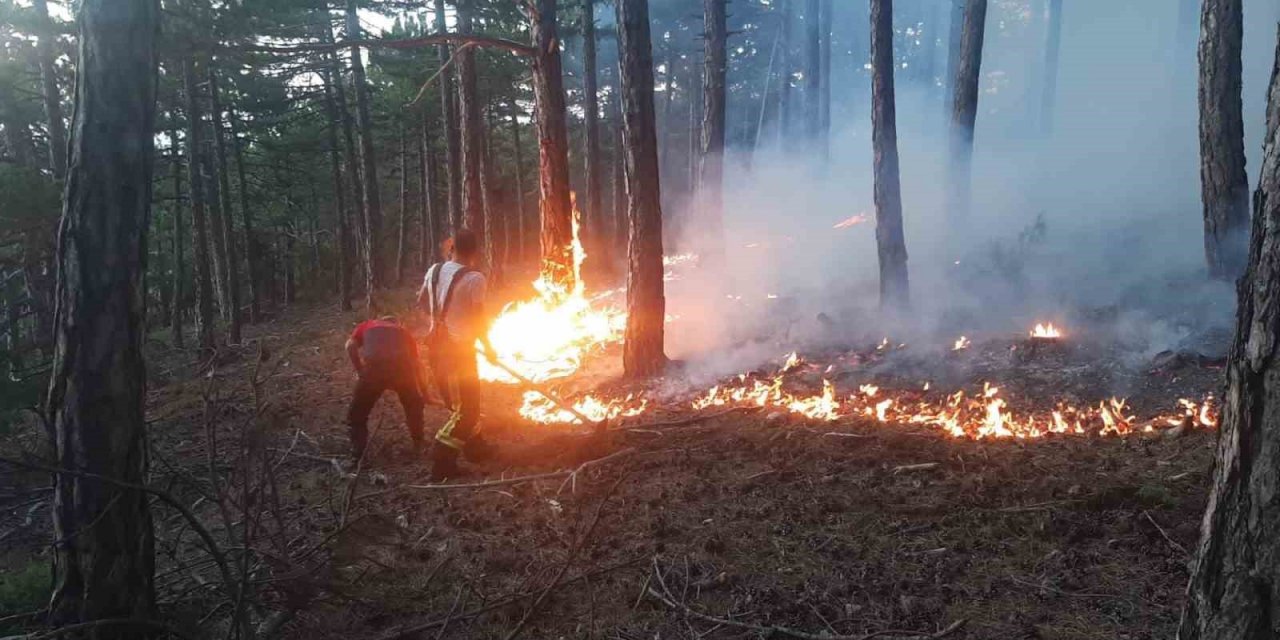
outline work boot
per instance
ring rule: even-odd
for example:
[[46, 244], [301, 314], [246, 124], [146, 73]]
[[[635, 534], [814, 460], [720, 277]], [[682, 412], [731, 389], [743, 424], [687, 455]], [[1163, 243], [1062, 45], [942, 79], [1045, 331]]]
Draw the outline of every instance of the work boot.
[[461, 473], [457, 460], [460, 452], [448, 446], [438, 443], [433, 446], [432, 467], [429, 481], [436, 483], [459, 477]]

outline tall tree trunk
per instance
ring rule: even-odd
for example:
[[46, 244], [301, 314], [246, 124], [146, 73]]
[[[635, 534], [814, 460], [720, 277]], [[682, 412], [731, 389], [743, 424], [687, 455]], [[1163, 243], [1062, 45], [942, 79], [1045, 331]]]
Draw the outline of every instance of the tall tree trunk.
[[581, 0], [582, 6], [584, 110], [585, 147], [584, 152], [586, 205], [583, 211], [584, 242], [592, 269], [596, 269], [598, 265], [607, 265], [610, 260], [603, 206], [599, 127], [599, 111], [594, 0]]
[[872, 89], [872, 115], [874, 162], [874, 201], [876, 209], [876, 231], [880, 276], [880, 295], [882, 308], [904, 309], [909, 301], [907, 258], [903, 227], [896, 125], [896, 104], [894, 77], [894, 57], [893, 0], [871, 0], [870, 13], [873, 76]]
[[653, 90], [654, 84], [648, 0], [616, 0], [624, 121], [630, 226], [627, 287], [627, 318], [623, 355], [624, 372], [630, 377], [656, 376], [665, 369], [664, 338], [665, 303], [663, 275], [662, 212]]
[[408, 249], [407, 243], [408, 195], [408, 180], [407, 147], [403, 123], [401, 124], [399, 134], [399, 169], [400, 175], [399, 196], [400, 200], [397, 239], [397, 247], [394, 282], [397, 286], [403, 283], [405, 268], [406, 256]]
[[671, 154], [676, 145], [672, 142], [675, 129], [673, 111], [675, 87], [675, 62], [674, 46], [672, 42], [667, 42], [663, 45], [665, 56], [665, 60], [663, 76], [664, 87], [663, 96], [663, 108], [661, 116], [661, 128], [659, 132], [659, 165], [664, 177], [670, 177], [672, 172], [672, 166]]
[[[461, 140], [457, 98], [453, 71], [440, 74], [442, 108], [441, 113], [444, 125], [446, 157], [445, 167], [448, 190], [448, 219], [451, 230], [455, 231], [463, 225]], [[447, 33], [445, 6], [445, 0], [434, 0], [434, 4], [437, 33], [443, 34]], [[439, 45], [437, 49], [440, 66], [446, 65], [450, 57], [450, 49], [448, 45]]]
[[440, 220], [446, 213], [440, 203], [438, 193], [436, 157], [433, 150], [431, 122], [428, 111], [424, 105], [421, 115], [421, 134], [419, 140], [419, 162], [422, 172], [421, 178], [423, 183], [420, 234], [420, 266], [424, 272], [436, 260], [437, 246], [440, 240]]
[[237, 124], [240, 118], [236, 113], [232, 112], [229, 118], [230, 130], [235, 157], [238, 188], [242, 218], [243, 243], [245, 250], [248, 274], [247, 280], [250, 294], [249, 319], [250, 324], [259, 322], [261, 318], [261, 283], [262, 273], [260, 253], [260, 244], [255, 234], [253, 212], [249, 204], [248, 186], [244, 158], [244, 142], [239, 134]]
[[702, 77], [702, 66], [696, 62], [691, 50], [687, 63], [688, 82], [687, 101], [688, 110], [687, 127], [686, 162], [683, 174], [688, 200], [693, 201], [698, 192], [701, 163], [700, 162], [702, 144], [701, 135]]
[[346, 203], [346, 189], [343, 181], [340, 154], [338, 129], [341, 124], [333, 94], [334, 78], [331, 69], [326, 66], [324, 73], [324, 88], [326, 115], [328, 122], [327, 130], [332, 179], [336, 203], [336, 211], [338, 226], [338, 256], [340, 310], [349, 311], [353, 308], [351, 304], [352, 264], [354, 259], [349, 215]]
[[1248, 265], [1240, 283], [1235, 336], [1227, 365], [1226, 386], [1212, 487], [1202, 524], [1201, 539], [1178, 635], [1179, 640], [1224, 639], [1261, 640], [1280, 637], [1280, 536], [1275, 535], [1280, 518], [1280, 504], [1275, 498], [1280, 479], [1280, 390], [1276, 385], [1280, 364], [1274, 347], [1280, 339], [1280, 254], [1280, 93], [1280, 47], [1269, 88], [1263, 161], [1254, 206]]
[[809, 144], [816, 142], [819, 130], [819, 104], [821, 81], [821, 29], [820, 10], [821, 0], [806, 0], [804, 22], [806, 30], [805, 45], [805, 65], [804, 70], [805, 92], [804, 96], [805, 112], [805, 130]]
[[557, 0], [537, 0], [535, 13], [531, 18], [532, 37], [536, 53], [534, 63], [535, 122], [539, 141], [540, 213], [540, 240], [543, 277], [572, 289], [575, 283], [573, 248], [573, 215], [570, 194], [565, 100], [556, 21]]
[[818, 144], [824, 165], [830, 160], [831, 91], [831, 65], [832, 45], [833, 9], [832, 0], [822, 0], [820, 11], [820, 65], [819, 69], [820, 85], [818, 100], [817, 129]]
[[709, 246], [707, 250], [714, 264], [719, 263], [724, 253], [722, 195], [723, 158], [725, 143], [726, 89], [727, 63], [727, 23], [726, 0], [703, 0], [705, 30], [704, 37], [703, 113], [701, 131], [700, 166], [698, 184], [699, 201], [705, 214]]
[[[76, 473], [97, 474], [134, 487], [66, 473], [55, 475], [53, 516], [54, 540], [54, 589], [49, 614], [58, 625], [112, 618], [150, 619], [154, 611], [154, 538], [147, 494], [135, 487], [149, 481], [145, 412], [146, 378], [142, 347], [146, 305], [143, 284], [152, 193], [154, 119], [157, 79], [156, 35], [160, 9], [158, 2], [116, 2], [84, 0], [80, 6], [73, 139], [57, 253], [58, 275], [55, 327], [56, 352], [47, 402], [55, 432], [57, 466]], [[96, 629], [95, 638], [138, 638], [144, 631], [128, 624]]]
[[196, 314], [199, 349], [205, 353], [212, 352], [215, 347], [215, 334], [213, 302], [213, 283], [205, 208], [204, 185], [202, 163], [203, 130], [200, 103], [197, 91], [195, 62], [193, 58], [189, 57], [183, 59], [183, 79], [187, 116], [187, 143], [189, 193], [192, 211], [192, 218], [197, 297]]
[[[353, 227], [353, 246], [359, 245], [359, 249], [352, 252], [353, 264], [361, 264], [356, 257], [364, 254], [363, 246], [365, 233], [364, 228], [366, 217], [363, 195], [364, 189], [355, 139], [354, 127], [349, 108], [339, 59], [335, 52], [329, 51], [329, 65], [332, 74], [335, 103], [342, 126], [345, 161], [348, 176], [351, 184], [353, 224], [348, 226]], [[325, 28], [322, 34], [328, 44], [334, 41], [331, 25], [325, 21]]]
[[[211, 139], [216, 133], [209, 122], [207, 134], [211, 137], [199, 148], [203, 192], [206, 196], [207, 210], [209, 217], [209, 236], [211, 240], [213, 277], [215, 297], [218, 312], [224, 322], [229, 321], [230, 309], [227, 269], [226, 240], [223, 211], [223, 196], [219, 181], [218, 168]], [[212, 65], [212, 61], [207, 58], [200, 65], [201, 72], [207, 71], [207, 67]], [[207, 82], [197, 85], [197, 91], [204, 93], [208, 86]], [[204, 107], [208, 106], [212, 122], [212, 106], [207, 102]], [[207, 126], [202, 121], [201, 126]]]
[[[483, 125], [476, 70], [475, 53], [472, 48], [460, 48], [455, 54], [459, 86], [458, 93], [461, 125], [460, 164], [462, 172], [462, 199], [463, 217], [462, 224], [478, 236], [482, 248], [487, 247], [487, 240], [484, 236], [487, 225], [485, 217], [482, 168], [484, 147], [481, 129]], [[460, 0], [456, 3], [458, 32], [465, 34], [472, 33], [472, 3], [476, 0]]]
[[627, 190], [627, 182], [625, 174], [626, 158], [623, 130], [625, 125], [622, 110], [620, 88], [616, 88], [613, 100], [614, 117], [612, 194], [613, 198], [614, 226], [614, 246], [619, 256], [628, 254], [629, 223]]
[[59, 180], [64, 179], [66, 168], [66, 132], [60, 94], [57, 82], [54, 45], [56, 41], [56, 32], [48, 14], [47, 0], [33, 0], [32, 5], [35, 11], [40, 32], [36, 42], [36, 51], [40, 72], [45, 113], [48, 125], [48, 143], [50, 154], [50, 168], [55, 178]]
[[492, 157], [493, 147], [491, 132], [494, 126], [492, 118], [492, 104], [484, 110], [485, 125], [481, 130], [481, 139], [483, 147], [481, 181], [484, 200], [486, 228], [484, 234], [488, 241], [485, 246], [486, 261], [490, 266], [489, 279], [496, 286], [500, 286], [506, 265], [504, 236], [505, 232], [505, 216], [501, 215], [503, 209], [499, 201], [498, 186], [499, 179], [495, 170]]
[[1054, 125], [1054, 115], [1058, 85], [1059, 63], [1061, 43], [1062, 18], [1063, 4], [1062, 0], [1049, 0], [1048, 29], [1040, 120], [1041, 134], [1047, 136], [1052, 133]]
[[947, 111], [948, 122], [951, 118], [951, 112], [955, 97], [955, 91], [960, 65], [962, 40], [963, 40], [966, 5], [969, 0], [950, 0], [950, 10], [949, 33], [947, 49], [947, 66], [945, 80], [945, 107]]
[[1210, 277], [1234, 281], [1243, 271], [1247, 255], [1249, 224], [1247, 175], [1245, 170], [1244, 133], [1242, 114], [1242, 47], [1243, 27], [1242, 0], [1204, 0], [1199, 55], [1199, 130], [1201, 154], [1201, 177], [1205, 235], [1204, 240], [1205, 255]]
[[241, 322], [240, 311], [241, 305], [238, 272], [239, 258], [235, 241], [229, 173], [222, 118], [222, 110], [215, 67], [211, 64], [208, 70], [208, 80], [212, 106], [211, 120], [216, 158], [216, 170], [219, 187], [221, 218], [219, 228], [215, 231], [222, 234], [223, 272], [229, 308], [226, 314], [229, 320], [228, 332], [230, 344], [241, 344]]
[[[351, 46], [352, 80], [356, 97], [357, 130], [362, 171], [364, 214], [364, 234], [366, 289], [366, 305], [370, 310], [376, 307], [375, 294], [383, 286], [384, 272], [382, 252], [382, 211], [377, 173], [377, 160], [374, 148], [374, 135], [370, 103], [363, 61], [358, 46]], [[347, 38], [358, 41], [362, 36], [357, 10], [356, 0], [347, 0], [346, 11], [346, 22]]]
[[517, 231], [518, 241], [516, 242], [517, 252], [514, 259], [521, 263], [528, 257], [531, 240], [530, 227], [525, 207], [525, 197], [523, 151], [520, 134], [520, 125], [518, 119], [519, 108], [514, 101], [510, 104], [511, 116], [510, 122], [514, 153], [515, 195], [515, 203], [517, 215]]
[[948, 197], [948, 219], [955, 222], [968, 220], [971, 203], [971, 167], [979, 93], [980, 73], [988, 0], [967, 0], [961, 44], [960, 60], [955, 81], [950, 138], [950, 167]]
[[284, 297], [287, 305], [293, 305], [296, 301], [296, 288], [295, 271], [296, 257], [295, 252], [296, 226], [291, 223], [284, 230], [284, 246], [282, 261], [284, 272]]
[[169, 132], [171, 149], [171, 166], [173, 186], [173, 206], [172, 210], [174, 270], [173, 270], [171, 315], [169, 319], [175, 349], [184, 349], [183, 320], [182, 314], [185, 306], [184, 277], [184, 268], [186, 264], [184, 256], [184, 240], [182, 186], [182, 163], [178, 143], [176, 119], [171, 112], [170, 117], [175, 123]]

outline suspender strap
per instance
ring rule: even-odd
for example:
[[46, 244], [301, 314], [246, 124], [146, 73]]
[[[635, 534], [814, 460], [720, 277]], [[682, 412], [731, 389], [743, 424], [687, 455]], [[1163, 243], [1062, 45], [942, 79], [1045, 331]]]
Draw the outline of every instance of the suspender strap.
[[442, 264], [437, 264], [432, 267], [430, 293], [431, 297], [430, 306], [432, 319], [443, 322], [450, 307], [456, 287], [463, 278], [475, 270], [465, 266], [459, 268], [453, 275], [445, 294], [444, 300], [437, 311], [437, 294]]

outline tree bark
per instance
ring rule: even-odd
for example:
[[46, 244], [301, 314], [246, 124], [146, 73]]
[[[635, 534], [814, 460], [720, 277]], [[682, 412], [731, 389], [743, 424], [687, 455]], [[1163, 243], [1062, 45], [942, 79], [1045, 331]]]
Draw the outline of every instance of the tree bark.
[[[460, 164], [462, 172], [462, 204], [463, 214], [462, 225], [477, 235], [483, 251], [487, 254], [485, 232], [487, 225], [484, 206], [484, 186], [482, 182], [482, 169], [484, 148], [481, 128], [482, 124], [481, 102], [479, 97], [474, 49], [460, 47], [455, 53], [455, 66], [458, 76], [458, 95], [461, 125], [460, 142]], [[474, 0], [459, 0], [456, 4], [458, 32], [469, 35], [472, 31], [472, 13]]]
[[1263, 162], [1255, 195], [1249, 260], [1239, 288], [1236, 331], [1229, 359], [1213, 482], [1202, 526], [1201, 538], [1179, 631], [1178, 640], [1225, 639], [1262, 640], [1280, 637], [1280, 538], [1275, 534], [1280, 523], [1280, 503], [1274, 498], [1280, 481], [1280, 382], [1280, 361], [1275, 354], [1280, 337], [1280, 191], [1280, 47], [1269, 90]]
[[[442, 114], [445, 136], [446, 158], [445, 162], [448, 199], [448, 214], [449, 226], [453, 232], [463, 225], [461, 146], [457, 97], [453, 72], [447, 72], [440, 75], [441, 88]], [[447, 34], [445, 7], [445, 0], [435, 0], [434, 5], [438, 34]], [[437, 49], [440, 66], [445, 65], [450, 57], [450, 49], [448, 45], [440, 45]]]
[[[184, 274], [185, 261], [183, 244], [185, 232], [183, 227], [182, 170], [182, 163], [178, 143], [177, 127], [175, 123], [169, 132], [171, 149], [171, 166], [173, 186], [173, 247], [174, 263], [172, 289], [172, 303], [170, 307], [170, 326], [173, 337], [174, 349], [184, 349], [183, 320], [182, 314], [185, 305]], [[176, 121], [171, 112], [171, 118]]]
[[407, 143], [402, 123], [399, 133], [399, 170], [400, 174], [399, 195], [400, 200], [397, 236], [397, 247], [394, 282], [397, 286], [403, 283], [406, 259], [408, 248], [407, 244], [408, 197], [408, 184]]
[[528, 218], [525, 208], [525, 198], [524, 175], [523, 152], [520, 135], [520, 127], [518, 119], [518, 106], [513, 101], [510, 105], [511, 111], [511, 117], [510, 121], [514, 152], [515, 196], [517, 216], [517, 231], [518, 239], [516, 243], [517, 251], [514, 259], [518, 262], [523, 263], [529, 253], [530, 235], [528, 227]]
[[216, 159], [216, 170], [220, 196], [220, 223], [215, 231], [222, 236], [221, 246], [223, 270], [223, 275], [227, 296], [228, 309], [226, 315], [229, 321], [228, 332], [230, 344], [241, 344], [241, 322], [240, 311], [241, 305], [238, 272], [239, 258], [235, 242], [229, 172], [223, 128], [222, 111], [215, 67], [211, 64], [208, 70], [208, 79], [211, 102], [211, 121]]
[[727, 55], [727, 21], [726, 0], [703, 0], [704, 31], [703, 116], [701, 131], [700, 160], [698, 191], [707, 226], [708, 242], [707, 253], [713, 264], [718, 264], [724, 256], [722, 190], [725, 137]]
[[202, 116], [197, 92], [195, 62], [193, 58], [188, 57], [183, 59], [183, 79], [187, 116], [187, 143], [189, 193], [192, 211], [197, 298], [197, 328], [199, 349], [204, 353], [212, 352], [215, 347], [215, 333], [213, 303], [214, 294], [207, 225], [206, 221], [201, 149], [203, 145]]
[[541, 273], [544, 278], [571, 290], [575, 283], [573, 247], [573, 212], [570, 197], [566, 111], [556, 20], [557, 0], [537, 0], [531, 20], [532, 39], [537, 53], [534, 60], [535, 121], [539, 143]]
[[[156, 40], [160, 3], [83, 0], [79, 11], [78, 56], [73, 139], [57, 253], [59, 264], [55, 324], [56, 352], [47, 403], [56, 435], [57, 466], [137, 485], [147, 482], [146, 391], [142, 328], [146, 314], [144, 279], [152, 190], [154, 117], [157, 80]], [[154, 536], [145, 492], [92, 478], [57, 473], [54, 480], [54, 588], [49, 619], [59, 625], [109, 618], [152, 618], [154, 610]], [[97, 638], [137, 638], [141, 630], [123, 626], [99, 629]], [[185, 79], [194, 84], [189, 68]]]
[[1062, 0], [1049, 0], [1048, 29], [1040, 120], [1042, 136], [1048, 136], [1053, 132], [1058, 83], [1063, 4]]
[[596, 265], [604, 265], [609, 263], [609, 245], [603, 209], [600, 143], [599, 137], [599, 113], [596, 38], [594, 8], [595, 0], [581, 0], [582, 6], [584, 110], [584, 128], [585, 206], [582, 211], [583, 219], [584, 243], [591, 269], [598, 270]]
[[665, 303], [663, 275], [662, 215], [655, 115], [653, 65], [648, 4], [648, 0], [617, 0], [616, 8], [624, 120], [628, 196], [629, 240], [627, 290], [627, 318], [623, 354], [624, 371], [630, 377], [645, 377], [660, 374], [665, 367], [664, 340]]
[[945, 103], [948, 114], [948, 120], [950, 120], [950, 112], [954, 103], [956, 82], [960, 65], [961, 49], [964, 30], [965, 7], [968, 0], [950, 0], [950, 12], [949, 33], [947, 49], [947, 64], [946, 75], [944, 79], [945, 89]]
[[893, 0], [871, 0], [870, 14], [873, 76], [872, 89], [872, 115], [874, 162], [874, 201], [876, 209], [876, 234], [879, 262], [881, 307], [903, 310], [909, 302], [907, 255], [904, 239], [896, 126], [896, 104], [894, 79], [893, 24]]
[[960, 59], [955, 80], [950, 137], [950, 167], [948, 197], [948, 217], [953, 222], [968, 220], [971, 203], [971, 168], [980, 80], [980, 72], [988, 0], [967, 0], [961, 43]]
[[[230, 313], [229, 290], [227, 272], [226, 240], [223, 210], [223, 196], [219, 181], [218, 168], [211, 139], [216, 133], [210, 125], [207, 134], [211, 137], [199, 148], [202, 186], [206, 199], [209, 227], [208, 233], [211, 241], [214, 294], [218, 313], [225, 322], [229, 322]], [[202, 72], [206, 72], [212, 61], [207, 59], [199, 65]], [[207, 90], [207, 76], [203, 74], [206, 82], [196, 87], [203, 94]], [[212, 121], [212, 107], [209, 102], [201, 107], [208, 107]], [[201, 122], [201, 128], [212, 124]]]
[[618, 255], [627, 255], [629, 248], [629, 223], [627, 189], [625, 171], [626, 155], [623, 131], [625, 125], [622, 110], [620, 88], [616, 88], [613, 101], [614, 118], [612, 194], [613, 198], [614, 224], [614, 245]]
[[336, 203], [336, 211], [338, 226], [338, 238], [339, 302], [341, 310], [348, 311], [352, 310], [351, 297], [353, 250], [353, 244], [346, 201], [346, 191], [342, 175], [338, 131], [340, 120], [333, 95], [334, 77], [331, 69], [327, 65], [324, 71], [324, 90], [326, 114], [328, 121], [327, 130], [332, 179]]
[[440, 203], [439, 196], [436, 158], [433, 148], [433, 140], [430, 117], [424, 105], [421, 116], [421, 132], [419, 143], [420, 166], [422, 170], [422, 214], [420, 230], [420, 265], [424, 271], [436, 261], [437, 247], [441, 237], [441, 219], [447, 214]]
[[[329, 65], [332, 74], [335, 103], [342, 126], [345, 161], [347, 172], [351, 185], [353, 224], [349, 225], [353, 230], [353, 247], [359, 247], [352, 252], [353, 265], [362, 264], [357, 257], [364, 255], [364, 226], [366, 219], [363, 195], [364, 190], [355, 138], [354, 127], [349, 108], [339, 60], [335, 52], [329, 51]], [[333, 42], [333, 30], [326, 20], [323, 34], [327, 42]]]
[[66, 168], [66, 133], [60, 93], [57, 82], [54, 45], [56, 41], [56, 32], [48, 13], [47, 0], [33, 0], [32, 6], [35, 11], [40, 31], [36, 43], [36, 51], [40, 72], [45, 113], [48, 124], [48, 142], [50, 154], [50, 168], [55, 178], [59, 180], [64, 179]]
[[494, 127], [492, 105], [488, 105], [483, 114], [485, 125], [481, 130], [483, 148], [481, 182], [484, 198], [486, 229], [484, 234], [488, 241], [485, 246], [486, 262], [490, 265], [489, 280], [496, 286], [500, 287], [506, 266], [505, 253], [505, 218], [502, 214], [503, 208], [500, 201], [498, 184], [499, 179], [493, 163], [493, 140], [490, 134]]
[[[356, 97], [357, 131], [362, 171], [364, 214], [364, 234], [366, 289], [366, 307], [372, 310], [377, 306], [375, 295], [383, 285], [384, 271], [382, 252], [382, 211], [377, 170], [377, 161], [373, 139], [374, 133], [364, 66], [359, 47], [353, 46], [351, 52], [352, 80]], [[356, 0], [347, 0], [346, 11], [347, 38], [358, 40], [361, 36]]]
[[806, 0], [804, 22], [806, 31], [804, 79], [805, 85], [804, 101], [805, 107], [805, 131], [810, 143], [816, 143], [819, 131], [819, 104], [821, 81], [821, 29], [820, 10], [821, 0]]
[[229, 116], [230, 129], [236, 165], [238, 189], [242, 216], [242, 230], [248, 273], [247, 281], [249, 289], [249, 323], [254, 324], [261, 320], [261, 283], [262, 273], [259, 241], [255, 234], [253, 212], [249, 205], [248, 184], [246, 176], [244, 157], [244, 143], [239, 134], [237, 124], [239, 116], [233, 112]]
[[1199, 47], [1199, 130], [1201, 153], [1201, 179], [1205, 234], [1204, 246], [1209, 275], [1214, 278], [1233, 281], [1242, 274], [1247, 256], [1249, 215], [1248, 208], [1248, 186], [1245, 168], [1244, 135], [1242, 112], [1242, 48], [1243, 26], [1242, 0], [1203, 0], [1202, 29]]

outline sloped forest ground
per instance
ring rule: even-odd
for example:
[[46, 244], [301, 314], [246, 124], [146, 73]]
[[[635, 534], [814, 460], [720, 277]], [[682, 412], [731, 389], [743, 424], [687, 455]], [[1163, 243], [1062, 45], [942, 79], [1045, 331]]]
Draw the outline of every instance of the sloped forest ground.
[[[485, 424], [500, 454], [458, 482], [483, 486], [426, 489], [428, 464], [412, 455], [398, 403], [388, 394], [371, 417], [374, 446], [358, 471], [348, 458], [345, 409], [354, 380], [342, 344], [360, 314], [302, 308], [248, 330], [247, 346], [221, 352], [210, 375], [160, 341], [148, 343], [153, 483], [188, 505], [222, 547], [233, 588], [188, 521], [160, 500], [155, 504], [158, 591], [165, 615], [193, 633], [217, 628], [240, 606], [261, 628], [295, 638], [503, 638], [517, 629], [524, 638], [746, 638], [774, 625], [809, 634], [892, 637], [1137, 639], [1173, 637], [1205, 500], [1215, 433], [1199, 428], [1156, 437], [1056, 436], [1028, 441], [955, 439], [927, 426], [882, 424], [865, 417], [822, 422], [746, 410], [696, 412], [663, 405], [601, 433], [525, 424], [516, 419], [517, 391], [494, 387], [486, 396]], [[975, 373], [1027, 396], [1101, 401], [1120, 376], [1135, 408], [1168, 409], [1175, 398], [1215, 393], [1221, 371], [1208, 363], [1166, 357], [1162, 368], [1119, 368], [1102, 353], [1026, 362], [1008, 360], [1006, 344], [974, 344]], [[49, 505], [44, 474], [9, 475], [0, 530], [6, 574], [47, 558]], [[6, 456], [41, 451], [40, 430], [34, 425], [4, 445]], [[856, 373], [837, 381], [842, 393], [867, 381], [894, 382]], [[445, 419], [442, 409], [428, 407], [429, 431]], [[542, 480], [494, 482], [538, 474]]]

